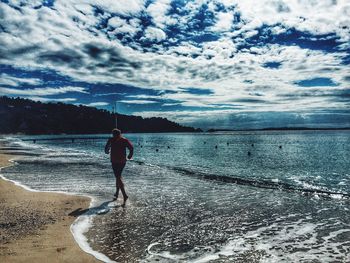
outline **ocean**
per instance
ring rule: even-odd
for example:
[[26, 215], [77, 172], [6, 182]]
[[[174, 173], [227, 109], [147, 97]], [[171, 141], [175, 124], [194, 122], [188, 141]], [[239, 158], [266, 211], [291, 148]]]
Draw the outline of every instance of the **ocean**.
[[135, 146], [134, 160], [128, 162], [123, 174], [125, 186], [129, 199], [125, 208], [121, 206], [122, 200], [113, 201], [115, 182], [108, 155], [104, 154], [105, 135], [95, 135], [103, 139], [88, 140], [38, 141], [21, 141], [26, 138], [45, 138], [49, 136], [5, 136], [1, 139], [6, 142], [6, 151], [22, 155], [15, 165], [1, 170], [3, 176], [31, 189], [41, 191], [54, 191], [92, 196], [93, 200], [90, 209], [75, 222], [71, 229], [79, 245], [86, 251], [105, 261], [128, 262], [350, 262], [350, 131], [255, 131], [251, 132], [239, 132], [184, 134], [124, 134]]

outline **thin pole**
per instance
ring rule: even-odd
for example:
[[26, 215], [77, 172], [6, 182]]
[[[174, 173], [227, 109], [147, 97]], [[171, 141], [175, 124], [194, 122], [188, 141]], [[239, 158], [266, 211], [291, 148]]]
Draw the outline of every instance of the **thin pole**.
[[118, 124], [117, 113], [117, 101], [115, 101], [115, 122], [116, 128], [118, 128]]

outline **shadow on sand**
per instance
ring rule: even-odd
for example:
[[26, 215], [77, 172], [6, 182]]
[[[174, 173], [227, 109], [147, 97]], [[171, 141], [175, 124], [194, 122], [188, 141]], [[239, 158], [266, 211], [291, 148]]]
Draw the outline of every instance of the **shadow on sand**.
[[104, 202], [97, 206], [86, 209], [79, 208], [73, 211], [68, 214], [70, 216], [77, 217], [83, 215], [99, 215], [108, 213], [112, 207], [114, 208], [119, 206], [123, 208], [125, 208], [125, 205], [118, 205], [110, 206], [108, 205], [116, 201], [116, 199], [112, 199]]

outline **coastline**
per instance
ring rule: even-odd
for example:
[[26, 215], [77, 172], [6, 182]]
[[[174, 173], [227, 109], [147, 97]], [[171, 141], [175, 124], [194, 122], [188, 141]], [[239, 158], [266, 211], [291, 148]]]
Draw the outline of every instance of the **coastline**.
[[[78, 211], [89, 208], [90, 202], [90, 198], [56, 193], [36, 192], [28, 191], [0, 177], [0, 262], [89, 262], [101, 262], [91, 255], [84, 252], [79, 246], [75, 240], [71, 231], [71, 226], [80, 214]], [[10, 160], [16, 156], [0, 153], [0, 167], [5, 167], [11, 165]]]

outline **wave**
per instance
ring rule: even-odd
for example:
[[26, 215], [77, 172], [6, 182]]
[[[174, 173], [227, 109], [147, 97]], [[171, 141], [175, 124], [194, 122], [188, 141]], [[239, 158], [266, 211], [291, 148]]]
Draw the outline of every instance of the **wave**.
[[228, 183], [232, 183], [240, 185], [243, 185], [260, 188], [278, 190], [282, 190], [294, 192], [298, 192], [304, 195], [318, 195], [323, 197], [336, 198], [343, 198], [350, 199], [350, 193], [346, 193], [317, 189], [298, 187], [294, 185], [285, 182], [265, 180], [251, 179], [229, 176], [217, 175], [204, 173], [183, 168], [175, 167], [168, 167], [174, 170], [184, 174], [206, 180], [217, 181]]
[[82, 161], [81, 159], [73, 160], [62, 159], [37, 159], [36, 160], [30, 159], [22, 159], [15, 161], [21, 164], [29, 164], [45, 166], [57, 166], [68, 165], [87, 166], [94, 166], [99, 168], [103, 168], [107, 166], [107, 165], [108, 164], [94, 161]]
[[14, 147], [16, 146], [6, 147], [4, 146], [3, 148], [2, 146], [0, 150], [3, 151], [12, 151], [27, 150], [23, 147]]
[[17, 155], [24, 156], [41, 156], [42, 154], [25, 151], [1, 151], [0, 149], [0, 152], [5, 154], [8, 155], [14, 155], [19, 156]]
[[299, 187], [285, 182], [265, 180], [261, 179], [260, 180], [256, 179], [251, 179], [229, 176], [217, 175], [204, 173], [190, 170], [183, 168], [175, 167], [171, 167], [171, 169], [175, 170], [184, 174], [206, 180], [218, 181], [228, 183], [232, 183], [240, 185], [244, 185], [254, 187], [267, 189], [282, 190], [294, 192], [298, 192], [304, 195], [318, 195], [323, 197], [336, 198], [345, 198], [350, 199], [350, 193], [345, 193], [311, 188]]
[[[219, 175], [207, 173], [191, 170], [186, 168], [169, 166], [162, 166], [177, 172], [184, 175], [194, 177], [200, 179], [219, 182], [228, 183], [253, 187], [267, 189], [287, 191], [292, 192], [296, 192], [306, 196], [317, 196], [326, 198], [339, 199], [350, 199], [350, 193], [337, 192], [329, 190], [318, 189], [314, 188], [301, 187], [285, 182], [274, 180], [254, 179], [231, 176]], [[140, 165], [150, 165], [142, 161], [138, 161], [134, 160], [134, 162]]]

